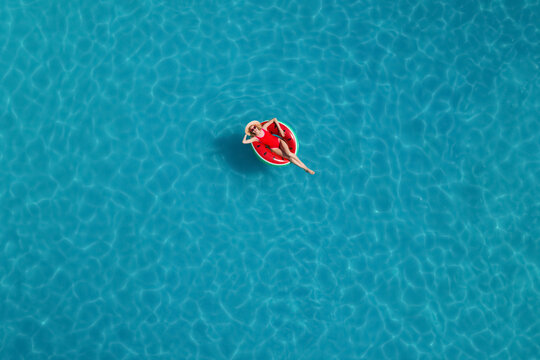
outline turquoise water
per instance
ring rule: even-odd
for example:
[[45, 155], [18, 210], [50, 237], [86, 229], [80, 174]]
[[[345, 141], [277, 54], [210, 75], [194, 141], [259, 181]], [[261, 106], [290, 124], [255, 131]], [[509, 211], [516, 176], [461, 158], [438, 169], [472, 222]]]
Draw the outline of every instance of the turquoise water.
[[[540, 6], [538, 1], [336, 1], [86, 1], [6, 0], [0, 4], [0, 359], [532, 359], [540, 357], [540, 80]], [[275, 117], [293, 127], [300, 143], [299, 158], [318, 173], [312, 177], [293, 165], [278, 169], [259, 162], [248, 145], [241, 145], [245, 123]]]

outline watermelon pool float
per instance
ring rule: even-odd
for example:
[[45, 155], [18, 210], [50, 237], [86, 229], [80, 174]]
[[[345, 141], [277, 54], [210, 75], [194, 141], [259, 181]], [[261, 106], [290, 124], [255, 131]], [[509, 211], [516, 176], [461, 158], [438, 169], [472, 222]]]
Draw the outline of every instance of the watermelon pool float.
[[[251, 144], [257, 156], [264, 162], [271, 165], [277, 166], [281, 166], [288, 165], [290, 161], [272, 152], [269, 146], [265, 145], [258, 141], [251, 143]], [[297, 154], [298, 146], [295, 134], [289, 126], [280, 121], [280, 126], [283, 131], [284, 129], [285, 135], [283, 138], [279, 137], [286, 142], [290, 150], [293, 154]], [[267, 131], [274, 136], [279, 135], [278, 129], [275, 123], [268, 127]], [[268, 121], [260, 123], [264, 126]]]

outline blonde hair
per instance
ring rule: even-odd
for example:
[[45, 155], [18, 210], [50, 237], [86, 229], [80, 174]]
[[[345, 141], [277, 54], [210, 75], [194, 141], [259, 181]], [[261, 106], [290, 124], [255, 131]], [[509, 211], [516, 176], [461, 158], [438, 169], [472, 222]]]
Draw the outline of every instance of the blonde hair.
[[259, 130], [262, 129], [262, 126], [260, 122], [255, 120], [250, 122], [246, 125], [245, 131], [246, 135], [254, 136], [251, 130], [252, 125], [253, 126], [256, 126]]
[[[259, 130], [263, 129], [262, 128], [262, 125], [260, 124], [253, 124], [252, 126], [254, 126]], [[256, 134], [254, 134], [253, 130], [250, 129], [250, 135], [254, 136]], [[251, 129], [251, 125], [250, 127]]]

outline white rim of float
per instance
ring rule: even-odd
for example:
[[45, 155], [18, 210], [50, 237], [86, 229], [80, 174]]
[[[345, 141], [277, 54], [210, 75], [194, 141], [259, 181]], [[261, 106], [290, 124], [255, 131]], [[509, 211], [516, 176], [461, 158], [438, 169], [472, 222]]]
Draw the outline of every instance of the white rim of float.
[[[285, 163], [281, 164], [276, 164], [268, 161], [261, 156], [255, 149], [255, 143], [251, 143], [253, 151], [254, 151], [256, 155], [259, 159], [267, 164], [274, 166], [285, 166], [289, 164], [290, 164], [290, 160]], [[296, 144], [296, 150], [293, 154], [297, 154], [299, 149], [299, 144], [296, 136], [294, 132], [290, 126], [285, 123], [281, 121], [278, 121], [279, 123], [284, 125], [289, 129], [293, 136], [293, 138]]]

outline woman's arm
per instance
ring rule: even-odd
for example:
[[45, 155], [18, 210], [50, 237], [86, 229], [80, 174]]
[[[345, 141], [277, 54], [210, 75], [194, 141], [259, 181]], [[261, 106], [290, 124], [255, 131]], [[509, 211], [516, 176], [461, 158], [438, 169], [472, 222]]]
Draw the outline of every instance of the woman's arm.
[[285, 132], [282, 130], [280, 125], [277, 119], [278, 118], [275, 118], [271, 120], [272, 123], [273, 121], [276, 125], [281, 137], [284, 137], [285, 136]]
[[248, 140], [246, 140], [247, 136], [248, 135], [245, 135], [242, 142], [244, 143], [242, 144], [249, 144], [254, 142], [258, 140], [256, 137], [251, 138]]
[[270, 120], [265, 123], [262, 127], [263, 129], [267, 130], [270, 125], [274, 123], [274, 122], [278, 119], [274, 118]]
[[279, 123], [277, 120], [277, 118], [274, 118], [265, 123], [264, 127], [262, 128], [266, 130], [269, 126], [273, 124], [273, 123], [276, 124], [277, 128], [279, 132], [282, 137], [286, 134], [285, 133], [281, 128]]

